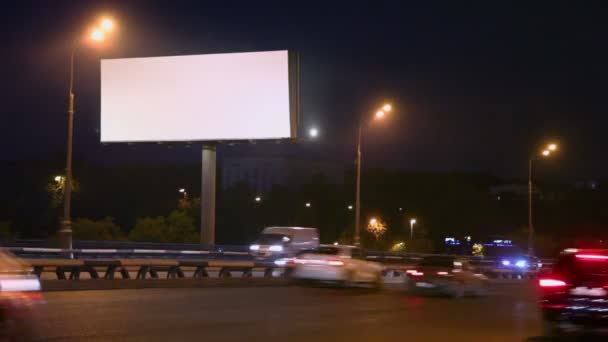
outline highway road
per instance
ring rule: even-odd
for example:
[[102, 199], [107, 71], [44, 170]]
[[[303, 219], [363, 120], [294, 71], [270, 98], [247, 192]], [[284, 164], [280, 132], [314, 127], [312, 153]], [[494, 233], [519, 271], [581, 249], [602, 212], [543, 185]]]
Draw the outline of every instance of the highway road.
[[74, 291], [46, 293], [47, 304], [41, 308], [37, 331], [39, 339], [61, 341], [252, 341], [508, 341], [540, 340], [541, 326], [532, 285], [519, 284], [493, 285], [488, 297], [455, 299], [408, 296], [396, 290], [377, 291], [362, 289], [341, 289], [287, 286], [275, 287], [115, 290], [103, 291]]

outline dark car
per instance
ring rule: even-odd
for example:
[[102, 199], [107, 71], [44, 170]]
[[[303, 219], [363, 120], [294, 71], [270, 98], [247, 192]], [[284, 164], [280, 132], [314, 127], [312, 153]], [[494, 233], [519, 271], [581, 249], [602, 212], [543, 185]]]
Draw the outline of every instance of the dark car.
[[578, 330], [591, 331], [600, 331], [608, 328], [608, 250], [593, 250], [569, 249], [567, 253], [563, 253], [551, 271], [538, 277], [538, 286], [540, 290], [540, 305], [544, 322], [545, 333], [551, 337]]
[[487, 278], [481, 274], [477, 273], [469, 263], [468, 259], [451, 256], [427, 256], [420, 261], [415, 267], [415, 269], [407, 271], [406, 288], [410, 293], [419, 294], [433, 294], [448, 295], [454, 297], [462, 297], [466, 295], [484, 295]]

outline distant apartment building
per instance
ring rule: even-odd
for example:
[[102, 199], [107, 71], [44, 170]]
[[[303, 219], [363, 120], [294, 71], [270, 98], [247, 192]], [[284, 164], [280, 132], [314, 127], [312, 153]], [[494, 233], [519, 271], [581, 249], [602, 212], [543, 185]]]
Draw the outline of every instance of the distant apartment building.
[[225, 158], [221, 164], [221, 186], [223, 190], [241, 182], [246, 182], [258, 192], [262, 193], [269, 192], [273, 185], [280, 185], [292, 188], [298, 187], [309, 181], [316, 175], [320, 174], [327, 178], [329, 182], [336, 184], [343, 184], [344, 180], [344, 165], [340, 163], [321, 161], [271, 157], [257, 158]]

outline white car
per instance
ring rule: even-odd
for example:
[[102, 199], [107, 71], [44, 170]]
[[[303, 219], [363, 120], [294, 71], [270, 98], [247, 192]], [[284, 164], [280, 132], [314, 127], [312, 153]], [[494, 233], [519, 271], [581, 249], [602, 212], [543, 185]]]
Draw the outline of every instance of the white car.
[[311, 281], [328, 282], [346, 286], [354, 286], [360, 284], [367, 284], [379, 288], [382, 284], [383, 266], [378, 263], [366, 260], [364, 251], [357, 247], [341, 245], [322, 245], [313, 250], [301, 252], [295, 259], [291, 260], [293, 267], [291, 275], [293, 279], [301, 281]]

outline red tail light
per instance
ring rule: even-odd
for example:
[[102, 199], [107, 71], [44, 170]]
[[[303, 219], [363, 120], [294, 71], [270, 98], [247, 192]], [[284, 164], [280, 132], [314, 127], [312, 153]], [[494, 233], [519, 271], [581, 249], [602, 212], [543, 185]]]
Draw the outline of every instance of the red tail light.
[[440, 271], [435, 274], [445, 276], [449, 275], [449, 272], [444, 271]]
[[539, 283], [538, 281], [540, 287], [554, 287], [552, 288], [559, 287], [563, 287], [567, 285], [564, 281], [556, 279], [551, 279], [545, 278], [543, 279], [539, 279]]
[[608, 256], [606, 255], [587, 254], [575, 254], [576, 258], [586, 260], [597, 260], [599, 261], [604, 260], [608, 260]]

